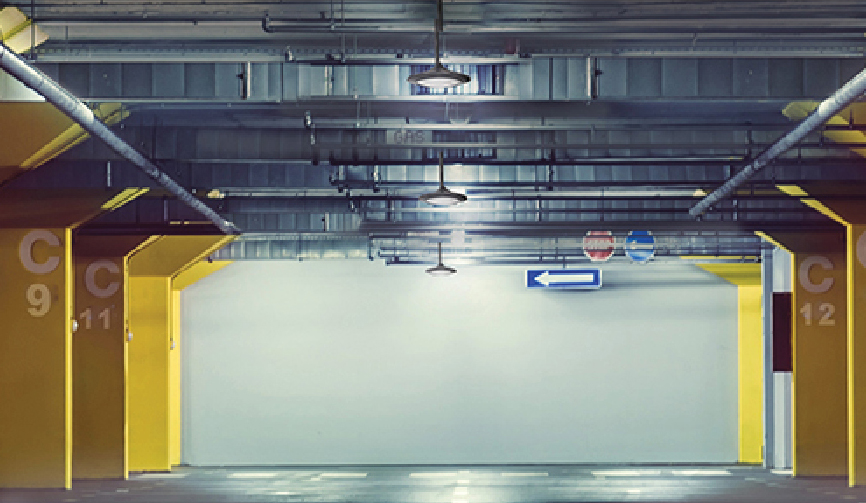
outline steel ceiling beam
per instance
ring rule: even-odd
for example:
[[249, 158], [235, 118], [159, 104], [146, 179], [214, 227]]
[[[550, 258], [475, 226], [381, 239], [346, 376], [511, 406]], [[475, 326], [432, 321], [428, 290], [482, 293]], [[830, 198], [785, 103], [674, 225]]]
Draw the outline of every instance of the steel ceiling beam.
[[127, 143], [122, 140], [100, 121], [96, 118], [90, 108], [42, 74], [32, 68], [3, 44], [0, 44], [0, 66], [10, 74], [43, 97], [76, 122], [87, 132], [103, 141], [106, 145], [119, 155], [132, 163], [158, 184], [187, 205], [203, 215], [222, 231], [228, 234], [236, 234], [240, 232], [232, 223], [227, 221], [187, 191]]

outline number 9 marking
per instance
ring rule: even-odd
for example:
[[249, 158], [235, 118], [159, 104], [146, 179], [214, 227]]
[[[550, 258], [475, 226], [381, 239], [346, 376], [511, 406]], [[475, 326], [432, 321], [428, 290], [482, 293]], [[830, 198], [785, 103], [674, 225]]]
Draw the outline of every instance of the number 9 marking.
[[42, 317], [46, 315], [50, 309], [51, 305], [51, 294], [46, 284], [32, 284], [27, 288], [26, 297], [31, 306], [28, 308], [28, 312], [34, 317]]

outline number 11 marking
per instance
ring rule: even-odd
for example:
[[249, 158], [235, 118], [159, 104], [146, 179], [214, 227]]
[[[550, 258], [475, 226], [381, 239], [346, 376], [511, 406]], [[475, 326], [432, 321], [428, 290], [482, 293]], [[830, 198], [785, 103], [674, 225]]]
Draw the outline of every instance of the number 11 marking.
[[[92, 328], [92, 309], [89, 307], [78, 316], [84, 323], [84, 328], [88, 330]], [[102, 320], [103, 324], [103, 329], [108, 330], [110, 327], [110, 308], [106, 308], [97, 315], [98, 320]]]

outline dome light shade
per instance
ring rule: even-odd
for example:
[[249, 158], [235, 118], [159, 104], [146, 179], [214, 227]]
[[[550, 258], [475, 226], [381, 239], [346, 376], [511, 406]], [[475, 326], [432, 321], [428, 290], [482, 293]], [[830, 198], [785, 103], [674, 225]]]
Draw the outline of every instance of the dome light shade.
[[449, 70], [437, 62], [434, 67], [426, 71], [408, 76], [408, 82], [426, 87], [437, 89], [442, 89], [454, 87], [470, 82], [471, 78], [467, 75]]
[[468, 199], [466, 195], [457, 192], [453, 192], [444, 186], [444, 162], [443, 153], [439, 152], [439, 187], [435, 192], [425, 193], [419, 197], [420, 200], [432, 205], [439, 206], [454, 206], [464, 202]]
[[442, 0], [437, 0], [437, 9], [438, 15], [434, 25], [434, 48], [435, 58], [433, 68], [416, 74], [410, 75], [407, 79], [409, 83], [435, 89], [441, 89], [450, 88], [470, 82], [472, 78], [467, 75], [450, 70], [441, 65], [440, 60], [440, 45], [439, 40], [442, 27]]
[[467, 200], [467, 196], [463, 194], [450, 191], [449, 189], [441, 185], [435, 192], [427, 193], [420, 196], [421, 200], [429, 204], [437, 206], [454, 206], [466, 201]]
[[424, 271], [432, 276], [449, 276], [456, 273], [456, 269], [446, 266], [440, 262], [438, 265], [427, 269]]
[[453, 268], [444, 265], [442, 261], [442, 244], [441, 241], [438, 245], [438, 263], [436, 266], [426, 269], [426, 273], [436, 277], [443, 277], [452, 275], [456, 274], [457, 270]]

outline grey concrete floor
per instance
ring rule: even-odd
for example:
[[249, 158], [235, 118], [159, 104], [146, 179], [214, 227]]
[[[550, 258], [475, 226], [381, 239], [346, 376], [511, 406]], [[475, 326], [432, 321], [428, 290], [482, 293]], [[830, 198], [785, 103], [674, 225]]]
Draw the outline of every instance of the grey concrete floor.
[[133, 474], [128, 481], [75, 481], [73, 490], [0, 490], [0, 503], [200, 503], [243, 502], [473, 503], [608, 502], [652, 501], [656, 502], [795, 503], [803, 502], [840, 503], [851, 502], [866, 503], [866, 488], [848, 488], [846, 478], [794, 479], [788, 473], [743, 466], [666, 466], [507, 465], [503, 466], [272, 467], [216, 468], [177, 468], [171, 473]]

